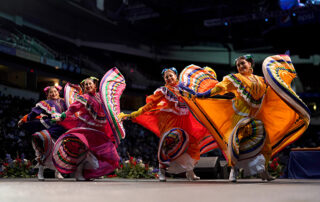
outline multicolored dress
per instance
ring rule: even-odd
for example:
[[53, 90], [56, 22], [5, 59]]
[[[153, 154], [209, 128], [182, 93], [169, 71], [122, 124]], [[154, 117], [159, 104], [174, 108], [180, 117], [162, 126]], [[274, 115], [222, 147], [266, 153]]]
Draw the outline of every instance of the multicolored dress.
[[[245, 175], [252, 175], [262, 172], [267, 164], [270, 158], [286, 146], [294, 141], [301, 136], [308, 126], [310, 121], [309, 110], [296, 94], [291, 88], [291, 82], [296, 74], [289, 56], [283, 55], [275, 55], [267, 58], [263, 65], [264, 78], [254, 75], [247, 77], [240, 74], [231, 74], [224, 77], [223, 81], [219, 83], [213, 88], [203, 92], [197, 93], [197, 97], [212, 97], [203, 99], [195, 98], [191, 100], [189, 105], [197, 116], [209, 130], [216, 140], [224, 153], [230, 166], [244, 167]], [[223, 94], [227, 92], [231, 92], [236, 96], [232, 99], [211, 98], [217, 94]], [[180, 85], [182, 88], [187, 89], [185, 80], [182, 80]]]
[[207, 129], [195, 118], [189, 109], [183, 98], [175, 93], [178, 86], [166, 85], [157, 89], [154, 94], [147, 97], [146, 102], [147, 104], [139, 109], [141, 114], [132, 120], [148, 129], [158, 136], [160, 139], [158, 150], [158, 158], [159, 162], [162, 167], [168, 167], [168, 172], [175, 173], [179, 173], [192, 170], [200, 158], [200, 154], [211, 150], [217, 148], [217, 145]]
[[[118, 166], [120, 159], [116, 149], [118, 142], [119, 136], [124, 135], [123, 127], [117, 119], [116, 113], [120, 113], [119, 100], [125, 85], [123, 77], [117, 69], [113, 68], [106, 73], [101, 82], [100, 87], [100, 93], [88, 94], [74, 94], [72, 102], [66, 112], [66, 119], [59, 124], [69, 130], [61, 136], [57, 141], [54, 147], [53, 154], [53, 163], [58, 171], [66, 174], [75, 172], [79, 164], [84, 164], [83, 169], [83, 176], [87, 179], [100, 177], [114, 171]], [[72, 95], [69, 91], [66, 95]], [[112, 102], [108, 100], [112, 97]], [[109, 102], [104, 102], [104, 98]]]
[[59, 137], [61, 135], [67, 130], [62, 126], [52, 122], [51, 119], [55, 118], [60, 116], [62, 112], [66, 111], [67, 108], [64, 99], [59, 99], [55, 100], [46, 100], [38, 102], [29, 114], [25, 115], [22, 119], [24, 123], [21, 127], [31, 133], [33, 133], [32, 138], [32, 144], [39, 162], [40, 164], [44, 165], [49, 168], [54, 168], [51, 159], [51, 155], [53, 148], [54, 143]]

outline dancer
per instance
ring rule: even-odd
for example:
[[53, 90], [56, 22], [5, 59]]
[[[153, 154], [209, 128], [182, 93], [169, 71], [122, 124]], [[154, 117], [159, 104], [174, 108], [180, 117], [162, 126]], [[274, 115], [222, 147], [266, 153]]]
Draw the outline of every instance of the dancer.
[[[65, 114], [55, 120], [58, 121], [62, 121], [59, 123], [69, 130], [58, 139], [55, 145], [53, 153], [53, 161], [57, 169], [62, 173], [75, 173], [75, 179], [81, 181], [99, 177], [108, 174], [118, 167], [118, 163], [120, 159], [116, 150], [116, 147], [118, 143], [116, 135], [117, 135], [114, 131], [114, 124], [111, 120], [109, 113], [104, 104], [102, 93], [97, 92], [99, 79], [92, 77], [82, 80], [81, 84], [84, 94], [75, 96], [75, 100], [69, 107]], [[106, 75], [114, 74], [119, 78], [123, 78], [115, 68], [108, 71]], [[113, 99], [119, 101], [122, 91]]]
[[[236, 168], [244, 168], [244, 175], [250, 175], [259, 174], [263, 180], [273, 180], [267, 170], [269, 161], [271, 157], [300, 136], [307, 127], [310, 119], [307, 109], [302, 101], [296, 102], [298, 96], [291, 90], [290, 84], [295, 75], [294, 69], [288, 56], [274, 56], [269, 58], [270, 66], [263, 65], [265, 69], [269, 67], [269, 71], [263, 72], [267, 75], [268, 82], [272, 82], [271, 76], [278, 75], [267, 72], [277, 72], [282, 71], [281, 77], [277, 76], [278, 83], [273, 85], [269, 88], [264, 78], [253, 74], [254, 61], [251, 55], [245, 55], [236, 59], [235, 62], [239, 73], [227, 75], [224, 79], [213, 88], [201, 93], [193, 93], [188, 91], [189, 96], [193, 97], [196, 107], [202, 108], [207, 113], [200, 112], [196, 114], [200, 120], [206, 119], [211, 121], [203, 122], [215, 137], [220, 147], [227, 157], [229, 165], [232, 167], [229, 178], [230, 181], [236, 182], [237, 171]], [[218, 94], [223, 94], [231, 91], [236, 96], [231, 100], [220, 100], [212, 98], [208, 101], [204, 102], [194, 97], [203, 98], [213, 97]], [[287, 101], [286, 94], [289, 90], [292, 96], [297, 98]], [[281, 89], [277, 88], [278, 84], [286, 87], [286, 91]], [[303, 109], [297, 109], [294, 105], [302, 105]], [[275, 91], [280, 95], [278, 96]]]
[[[238, 72], [237, 74], [232, 74], [227, 76], [210, 91], [210, 96], [227, 92], [231, 92], [235, 94], [234, 105], [233, 105], [235, 112], [232, 118], [232, 125], [234, 131], [231, 138], [229, 140], [228, 145], [229, 153], [234, 155], [230, 155], [231, 159], [228, 164], [232, 166], [229, 178], [229, 181], [236, 182], [237, 172], [236, 167], [241, 167], [247, 170], [249, 169], [251, 175], [256, 174], [261, 174], [262, 179], [273, 180], [273, 179], [268, 173], [267, 167], [271, 154], [271, 146], [263, 125], [262, 121], [255, 118], [255, 116], [261, 105], [263, 96], [266, 92], [267, 86], [263, 77], [257, 76], [253, 74], [254, 61], [251, 55], [245, 55], [237, 58], [235, 62]], [[248, 153], [254, 148], [256, 148], [256, 152], [249, 157], [256, 156], [247, 160], [243, 160], [245, 155], [249, 158]], [[241, 85], [237, 85], [236, 81], [240, 81]]]
[[162, 74], [166, 85], [157, 89], [154, 94], [147, 97], [146, 104], [138, 110], [129, 114], [120, 113], [118, 117], [122, 120], [129, 119], [147, 128], [157, 135], [160, 139], [158, 150], [159, 172], [159, 181], [166, 181], [165, 172], [176, 173], [186, 172], [186, 176], [188, 180], [196, 180], [201, 179], [193, 173], [193, 168], [200, 158], [200, 149], [199, 142], [204, 136], [209, 135], [208, 130], [200, 124], [190, 112], [186, 104], [182, 98], [177, 96], [175, 92], [178, 85], [178, 79], [177, 81], [178, 72], [174, 67], [163, 69]]
[[[56, 170], [52, 163], [51, 157], [51, 153], [53, 148], [54, 143], [59, 137], [62, 134], [66, 131], [63, 127], [57, 124], [51, 122], [51, 119], [60, 116], [60, 114], [66, 110], [66, 105], [64, 99], [60, 98], [59, 92], [61, 91], [62, 87], [60, 86], [49, 86], [43, 89], [47, 96], [47, 100], [39, 101], [29, 114], [25, 115], [18, 123], [18, 126], [32, 133], [32, 144], [34, 149], [36, 153], [36, 158], [38, 163], [37, 167], [39, 168], [38, 173], [38, 180], [44, 180], [43, 172], [45, 167]], [[54, 175], [60, 179], [64, 177], [60, 174], [57, 170]]]

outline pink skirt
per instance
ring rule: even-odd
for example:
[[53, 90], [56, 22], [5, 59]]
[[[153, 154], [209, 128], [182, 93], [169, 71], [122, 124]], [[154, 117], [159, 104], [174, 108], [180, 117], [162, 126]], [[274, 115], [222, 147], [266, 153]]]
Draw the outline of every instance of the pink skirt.
[[108, 136], [104, 133], [100, 131], [90, 128], [78, 127], [80, 128], [74, 128], [68, 131], [59, 138], [56, 143], [53, 150], [53, 155], [52, 159], [55, 166], [58, 171], [66, 174], [75, 172], [79, 164], [84, 163], [83, 172], [83, 176], [87, 179], [100, 177], [112, 172], [119, 166], [119, 161], [120, 159], [115, 146]]

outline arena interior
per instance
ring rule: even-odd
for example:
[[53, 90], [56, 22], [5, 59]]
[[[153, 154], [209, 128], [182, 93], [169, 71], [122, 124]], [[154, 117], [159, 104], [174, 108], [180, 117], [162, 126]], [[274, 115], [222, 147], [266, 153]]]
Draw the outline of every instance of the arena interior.
[[[281, 166], [278, 179], [267, 183], [255, 178], [247, 178], [239, 179], [239, 183], [233, 184], [228, 182], [228, 169], [225, 157], [219, 149], [213, 150], [201, 156], [201, 160], [211, 159], [215, 161], [211, 168], [195, 170], [202, 180], [195, 182], [187, 182], [183, 175], [170, 175], [166, 183], [161, 184], [156, 180], [118, 179], [111, 175], [89, 182], [75, 182], [72, 176], [66, 175], [64, 181], [55, 180], [49, 170], [46, 174], [49, 179], [39, 183], [35, 177], [30, 179], [9, 177], [0, 177], [0, 201], [86, 201], [90, 200], [99, 201], [139, 201], [215, 201], [319, 201], [320, 173], [320, 31], [320, 0], [245, 0], [241, 1], [229, 0], [89, 0], [0, 0], [0, 165], [7, 163], [8, 159], [29, 159], [33, 165], [35, 156], [31, 142], [31, 134], [17, 127], [18, 121], [33, 108], [38, 101], [46, 99], [43, 88], [50, 85], [58, 85], [63, 86], [68, 82], [77, 84], [89, 76], [100, 78], [112, 67], [117, 67], [125, 78], [126, 87], [120, 99], [121, 111], [129, 113], [144, 105], [146, 96], [151, 94], [164, 83], [161, 73], [163, 68], [174, 67], [180, 72], [188, 65], [193, 64], [203, 67], [208, 66], [215, 70], [220, 82], [225, 75], [236, 72], [235, 59], [243, 54], [251, 54], [255, 61], [254, 73], [262, 76], [262, 63], [266, 57], [279, 54], [289, 54], [298, 76], [291, 86], [308, 107], [311, 113], [311, 121], [309, 127], [297, 141], [293, 142], [275, 156]], [[137, 124], [130, 121], [123, 121], [127, 136], [121, 142], [117, 150], [123, 162], [133, 157], [141, 160], [156, 169], [158, 168], [157, 156], [159, 140], [152, 132]], [[302, 163], [315, 163], [303, 174], [297, 173], [291, 175], [292, 152], [312, 152], [312, 159]], [[0, 170], [4, 173], [4, 165]]]

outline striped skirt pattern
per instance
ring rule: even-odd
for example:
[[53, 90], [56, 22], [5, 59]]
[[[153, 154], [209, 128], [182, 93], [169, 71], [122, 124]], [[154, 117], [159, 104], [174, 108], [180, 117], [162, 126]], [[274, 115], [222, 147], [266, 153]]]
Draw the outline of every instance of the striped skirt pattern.
[[161, 139], [159, 144], [158, 155], [159, 163], [164, 164], [170, 164], [170, 162], [174, 160], [180, 156], [187, 150], [189, 143], [189, 135], [183, 130], [179, 128], [174, 128], [164, 133]]
[[51, 156], [54, 144], [54, 142], [48, 130], [43, 130], [38, 132], [37, 132], [32, 135], [32, 145], [36, 153], [36, 157], [39, 159], [39, 163], [44, 165], [48, 167], [50, 167], [50, 163], [47, 161], [51, 161], [50, 155]]
[[75, 171], [77, 167], [84, 159], [88, 150], [86, 146], [78, 137], [74, 136], [71, 134], [67, 134], [60, 140], [58, 140], [53, 153], [53, 161], [55, 166], [59, 172], [67, 174], [75, 172]]
[[228, 147], [230, 157], [234, 166], [238, 161], [239, 161], [251, 158], [259, 154], [264, 145], [266, 138], [266, 133], [263, 124], [260, 120], [249, 118], [242, 118], [238, 123], [232, 132], [230, 136]]

